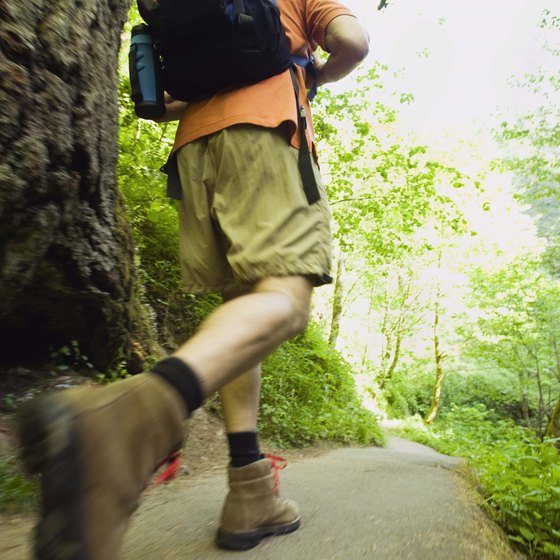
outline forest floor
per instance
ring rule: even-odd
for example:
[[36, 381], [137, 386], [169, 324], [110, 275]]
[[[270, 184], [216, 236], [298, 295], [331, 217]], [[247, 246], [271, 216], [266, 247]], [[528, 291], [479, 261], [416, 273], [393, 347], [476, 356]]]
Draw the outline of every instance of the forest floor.
[[[302, 528], [288, 536], [267, 539], [255, 549], [243, 553], [243, 559], [286, 560], [305, 558], [312, 560], [351, 560], [365, 558], [385, 560], [504, 560], [525, 558], [510, 546], [509, 540], [481, 508], [481, 498], [469, 480], [463, 460], [442, 455], [427, 447], [390, 436], [386, 448], [333, 448], [327, 444], [299, 450], [283, 450], [272, 448], [264, 442], [265, 451], [281, 454], [291, 464], [281, 473], [282, 494], [296, 499], [302, 510]], [[125, 543], [123, 560], [183, 559], [212, 560], [240, 558], [240, 553], [216, 550], [213, 540], [226, 490], [226, 440], [220, 418], [200, 410], [187, 424], [186, 458], [179, 476], [168, 484], [148, 489], [132, 522]], [[9, 560], [27, 560], [31, 557], [30, 538], [36, 514], [30, 512], [0, 515], [0, 557]], [[15, 451], [13, 414], [5, 407], [0, 412], [0, 453], [7, 454]], [[48, 383], [41, 390], [70, 385], [83, 381], [71, 375]], [[16, 395], [0, 386], [0, 395]]]

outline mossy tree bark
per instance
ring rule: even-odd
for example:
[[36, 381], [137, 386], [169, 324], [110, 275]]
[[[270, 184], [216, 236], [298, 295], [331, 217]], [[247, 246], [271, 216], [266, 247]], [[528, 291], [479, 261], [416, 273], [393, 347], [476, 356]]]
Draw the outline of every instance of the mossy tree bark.
[[131, 235], [116, 184], [118, 92], [117, 60], [121, 33], [131, 0], [0, 0], [0, 339], [8, 352], [0, 353], [0, 360], [40, 358], [48, 348], [74, 340], [97, 367], [107, 368], [117, 356], [126, 358], [135, 370], [152, 344], [151, 331], [139, 298], [133, 263], [134, 251]]

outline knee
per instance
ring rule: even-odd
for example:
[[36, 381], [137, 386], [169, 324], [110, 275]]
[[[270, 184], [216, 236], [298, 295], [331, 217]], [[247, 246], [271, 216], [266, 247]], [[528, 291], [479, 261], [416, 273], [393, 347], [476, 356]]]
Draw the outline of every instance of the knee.
[[308, 324], [309, 320], [309, 306], [302, 305], [300, 301], [289, 294], [283, 293], [276, 293], [278, 305], [276, 309], [276, 319], [274, 327], [271, 323], [272, 328], [284, 331], [285, 335], [284, 338], [289, 339], [304, 331]]
[[309, 322], [310, 312], [310, 305], [304, 305], [299, 301], [292, 299], [290, 303], [291, 307], [290, 320], [290, 330], [291, 332], [290, 337], [296, 336], [305, 330]]
[[275, 314], [277, 320], [273, 328], [278, 329], [282, 329], [286, 334], [285, 338], [288, 339], [300, 333], [306, 329], [309, 321], [312, 286], [305, 278], [295, 277], [283, 279], [275, 278], [268, 281], [263, 281], [257, 286], [255, 291], [274, 293], [277, 304]]

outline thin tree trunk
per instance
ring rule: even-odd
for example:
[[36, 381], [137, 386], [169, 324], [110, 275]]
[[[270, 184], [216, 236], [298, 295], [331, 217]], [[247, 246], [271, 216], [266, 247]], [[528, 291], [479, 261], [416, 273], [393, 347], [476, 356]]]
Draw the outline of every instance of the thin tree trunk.
[[559, 399], [554, 410], [550, 421], [547, 428], [546, 436], [550, 438], [558, 438], [558, 442], [557, 440], [555, 444], [560, 450], [560, 399]]
[[[439, 325], [440, 319], [440, 311], [439, 307], [441, 295], [439, 279], [436, 288], [434, 306], [433, 339], [436, 376], [430, 409], [425, 420], [427, 424], [433, 423], [437, 416], [439, 409], [445, 373], [443, 366], [443, 362], [445, 355], [440, 349]], [[439, 273], [441, 264], [441, 251], [438, 252], [437, 269]]]
[[139, 300], [133, 264], [134, 250], [130, 232], [116, 184], [117, 134], [117, 58], [122, 27], [127, 17], [129, 0], [61, 0], [26, 2], [19, 0], [0, 0], [0, 203], [0, 337], [6, 350], [0, 358], [20, 362], [44, 357], [48, 350], [75, 340], [84, 354], [98, 367], [107, 368], [117, 356], [134, 361], [133, 369], [138, 369], [143, 357], [152, 347], [151, 329]]
[[[370, 287], [367, 320], [366, 324], [368, 335], [372, 328], [371, 319], [374, 307], [373, 294], [374, 296], [375, 283], [376, 282], [372, 281]], [[368, 336], [364, 345], [362, 355], [361, 364], [364, 368], [369, 358], [370, 352], [369, 336]]]
[[[547, 414], [543, 390], [543, 387], [541, 375], [540, 360], [536, 349], [527, 344], [526, 343], [525, 347], [529, 356], [533, 362], [533, 366], [530, 371], [526, 366], [525, 369], [529, 380], [531, 372], [534, 369], [539, 399], [537, 415], [537, 436], [542, 439], [548, 423], [548, 420], [545, 421]], [[521, 362], [523, 361], [518, 352], [518, 356]]]
[[558, 341], [555, 336], [553, 338], [552, 345], [554, 349], [555, 363], [555, 370], [557, 379], [560, 381], [560, 353], [558, 345]]
[[542, 439], [543, 435], [543, 431], [546, 427], [545, 425], [544, 427], [546, 412], [543, 391], [541, 376], [540, 371], [540, 364], [538, 359], [535, 355], [535, 368], [537, 384], [538, 387], [539, 401], [538, 419], [537, 426], [537, 433], [538, 437]]
[[383, 308], [383, 315], [381, 327], [382, 342], [380, 368], [378, 378], [378, 386], [383, 389], [385, 382], [385, 377], [391, 354], [392, 341], [391, 337], [390, 316], [390, 276], [388, 275], [385, 281], [384, 299]]
[[522, 416], [526, 424], [529, 429], [533, 429], [532, 421], [531, 419], [527, 394], [526, 383], [523, 372], [519, 370], [518, 374], [521, 400], [520, 407]]
[[[409, 310], [409, 304], [411, 288], [411, 279], [409, 275], [405, 281], [405, 286], [403, 290], [400, 304], [398, 312], [398, 316], [394, 330], [394, 343], [391, 360], [386, 371], [381, 387], [383, 387], [387, 381], [393, 377], [399, 362], [404, 330], [405, 317]], [[402, 277], [399, 273], [398, 282], [399, 291], [401, 291], [402, 281]]]
[[344, 273], [345, 268], [346, 256], [341, 250], [338, 258], [334, 287], [331, 323], [328, 342], [331, 346], [336, 347], [336, 345], [340, 331], [340, 324], [343, 308], [342, 302], [343, 298], [343, 282], [342, 278]]
[[436, 309], [434, 315], [434, 333], [433, 338], [436, 375], [430, 410], [427, 415], [426, 419], [426, 423], [431, 424], [436, 419], [439, 409], [443, 385], [445, 374], [443, 366], [444, 354], [440, 350], [440, 342], [438, 332], [439, 316], [439, 312], [436, 304]]

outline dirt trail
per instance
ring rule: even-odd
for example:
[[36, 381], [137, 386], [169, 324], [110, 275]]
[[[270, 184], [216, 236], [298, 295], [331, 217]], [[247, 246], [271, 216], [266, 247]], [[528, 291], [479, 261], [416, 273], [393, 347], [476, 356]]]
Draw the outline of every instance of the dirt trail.
[[[426, 447], [391, 437], [387, 448], [338, 449], [317, 457], [291, 460], [290, 465], [282, 473], [282, 493], [297, 500], [303, 512], [302, 529], [290, 535], [266, 539], [259, 547], [244, 553], [219, 551], [214, 547], [213, 538], [225, 490], [225, 473], [223, 469], [183, 478], [149, 491], [134, 518], [125, 543], [123, 560], [225, 560], [229, 559], [290, 560], [351, 560], [364, 558], [386, 560], [503, 560], [524, 558], [509, 546], [507, 539], [476, 504], [476, 494], [459, 474], [461, 460], [441, 455]], [[0, 558], [7, 560], [26, 560], [30, 559], [29, 534], [33, 520], [28, 518], [3, 518], [0, 524]]]

